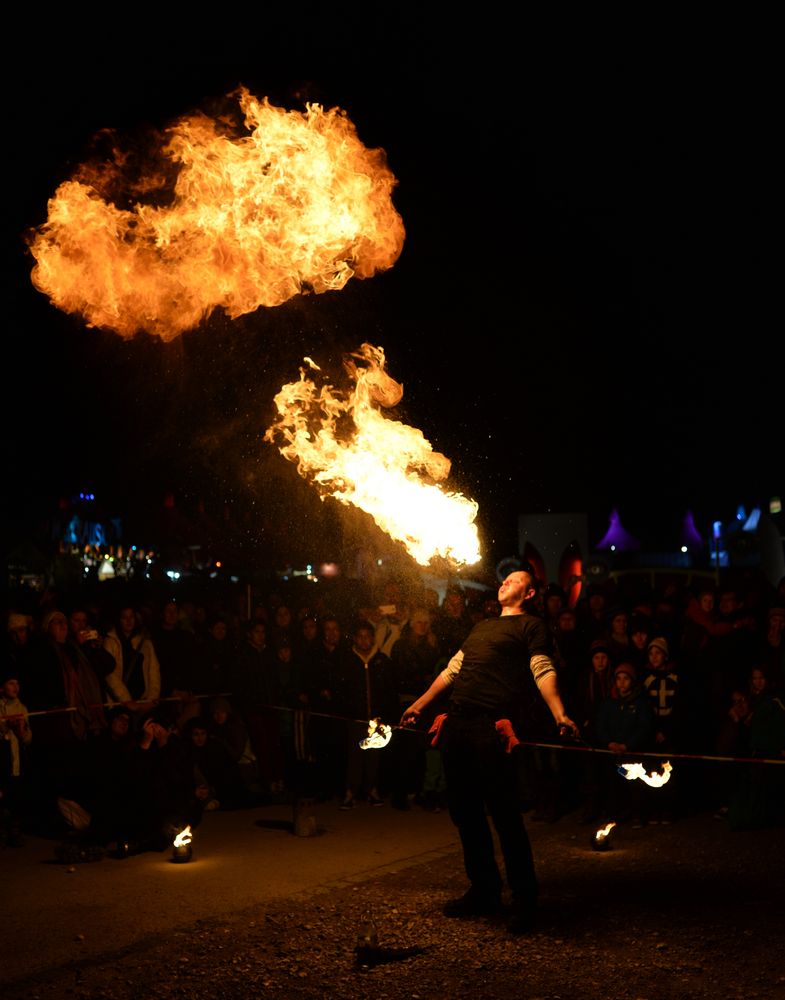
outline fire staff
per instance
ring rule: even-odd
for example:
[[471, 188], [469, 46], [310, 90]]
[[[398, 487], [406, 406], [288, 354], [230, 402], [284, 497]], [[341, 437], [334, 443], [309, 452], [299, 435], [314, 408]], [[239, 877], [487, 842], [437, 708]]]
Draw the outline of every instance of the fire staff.
[[478, 622], [458, 651], [428, 689], [402, 714], [401, 725], [413, 725], [426, 707], [449, 690], [448, 710], [439, 729], [439, 746], [443, 750], [449, 813], [461, 837], [466, 873], [471, 884], [466, 894], [445, 904], [443, 913], [451, 917], [469, 917], [501, 913], [503, 884], [496, 858], [488, 814], [498, 835], [512, 902], [507, 928], [514, 933], [527, 932], [534, 924], [538, 887], [532, 852], [522, 813], [516, 757], [509, 752], [516, 741], [514, 727], [526, 726], [527, 735], [538, 734], [549, 713], [563, 735], [578, 736], [578, 728], [565, 712], [552, 659], [551, 636], [542, 619], [526, 611], [525, 604], [537, 595], [536, 575], [529, 563], [505, 577], [498, 591], [501, 616]]

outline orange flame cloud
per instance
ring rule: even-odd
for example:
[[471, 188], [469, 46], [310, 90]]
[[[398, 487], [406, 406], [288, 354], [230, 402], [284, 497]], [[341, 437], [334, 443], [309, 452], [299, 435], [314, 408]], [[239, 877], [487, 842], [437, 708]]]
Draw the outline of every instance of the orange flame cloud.
[[[346, 359], [345, 368], [356, 384], [352, 391], [335, 391], [328, 384], [319, 389], [301, 367], [299, 381], [284, 385], [274, 400], [280, 418], [265, 432], [265, 441], [279, 444], [281, 455], [297, 464], [300, 474], [318, 488], [322, 499], [327, 495], [369, 513], [380, 528], [403, 545], [416, 562], [424, 566], [437, 556], [458, 564], [476, 564], [481, 557], [475, 520], [479, 505], [459, 493], [446, 491], [440, 484], [449, 474], [451, 463], [444, 455], [434, 451], [421, 431], [385, 416], [379, 408], [397, 405], [404, 389], [384, 371], [385, 357], [382, 348], [363, 344], [355, 355]], [[304, 359], [313, 371], [319, 368], [309, 359]]]
[[243, 114], [243, 124], [196, 113], [173, 124], [140, 169], [130, 154], [115, 150], [111, 160], [85, 164], [49, 200], [47, 221], [27, 239], [35, 261], [31, 282], [61, 310], [82, 315], [89, 326], [110, 329], [128, 338], [143, 330], [169, 340], [199, 324], [219, 306], [233, 319], [262, 307], [278, 306], [297, 294], [341, 289], [351, 277], [366, 278], [395, 264], [404, 244], [404, 226], [390, 199], [397, 181], [387, 166], [385, 150], [365, 148], [344, 111], [307, 103], [304, 112], [285, 111], [255, 98], [242, 86], [234, 95]]

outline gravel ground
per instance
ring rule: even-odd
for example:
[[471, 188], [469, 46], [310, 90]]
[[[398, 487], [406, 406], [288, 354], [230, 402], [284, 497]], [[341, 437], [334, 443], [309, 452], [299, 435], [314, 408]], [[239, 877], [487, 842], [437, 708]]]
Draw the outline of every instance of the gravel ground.
[[[460, 854], [381, 873], [365, 881], [344, 881], [213, 921], [197, 921], [123, 951], [72, 964], [2, 987], [3, 1000], [33, 1000], [65, 997], [117, 1000], [187, 997], [191, 1000], [277, 997], [396, 1000], [440, 997], [525, 998], [609, 998], [623, 1000], [675, 998], [785, 998], [785, 950], [782, 944], [782, 908], [785, 897], [785, 841], [782, 829], [734, 832], [723, 822], [704, 815], [641, 830], [617, 826], [611, 850], [600, 852], [591, 847], [592, 830], [569, 815], [552, 824], [529, 823], [542, 889], [538, 927], [527, 936], [510, 937], [501, 918], [451, 921], [441, 915], [443, 901], [465, 890]], [[356, 949], [364, 913], [368, 906], [377, 928], [378, 948], [361, 956]]]

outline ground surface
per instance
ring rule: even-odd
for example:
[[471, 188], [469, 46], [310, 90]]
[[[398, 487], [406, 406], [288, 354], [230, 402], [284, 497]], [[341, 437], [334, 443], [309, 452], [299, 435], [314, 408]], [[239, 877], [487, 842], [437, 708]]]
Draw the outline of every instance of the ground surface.
[[[731, 831], [725, 823], [703, 813], [668, 825], [635, 830], [619, 825], [610, 851], [598, 852], [591, 845], [593, 830], [569, 815], [552, 824], [528, 822], [543, 887], [539, 921], [534, 933], [511, 938], [501, 919], [449, 920], [440, 915], [443, 902], [466, 888], [458, 846], [369, 870], [358, 853], [357, 873], [215, 916], [200, 917], [199, 900], [165, 931], [139, 937], [126, 946], [71, 959], [5, 983], [2, 1000], [66, 997], [117, 1000], [277, 997], [393, 1000], [443, 997], [522, 998], [631, 998], [785, 998], [785, 948], [781, 942], [785, 896], [785, 830]], [[379, 947], [363, 965], [355, 951], [364, 911], [369, 905], [376, 926]], [[118, 918], [129, 919], [134, 907], [125, 894], [117, 901]], [[392, 814], [380, 808], [362, 822], [385, 824]]]

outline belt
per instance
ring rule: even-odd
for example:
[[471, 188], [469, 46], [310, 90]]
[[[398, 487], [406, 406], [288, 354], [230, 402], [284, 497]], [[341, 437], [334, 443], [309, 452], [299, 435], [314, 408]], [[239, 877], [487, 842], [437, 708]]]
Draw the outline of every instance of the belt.
[[488, 707], [460, 701], [450, 701], [448, 705], [448, 716], [468, 719], [479, 718], [487, 718], [495, 720], [500, 717], [503, 712]]

